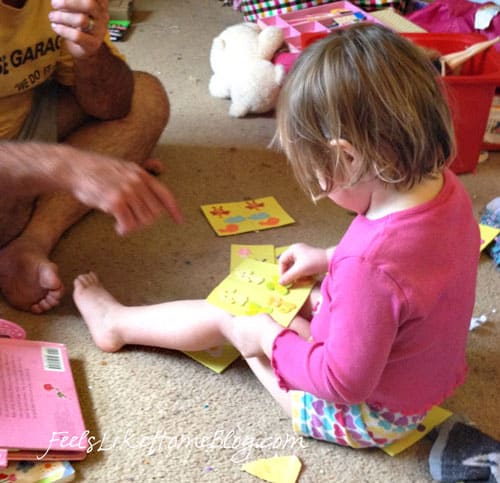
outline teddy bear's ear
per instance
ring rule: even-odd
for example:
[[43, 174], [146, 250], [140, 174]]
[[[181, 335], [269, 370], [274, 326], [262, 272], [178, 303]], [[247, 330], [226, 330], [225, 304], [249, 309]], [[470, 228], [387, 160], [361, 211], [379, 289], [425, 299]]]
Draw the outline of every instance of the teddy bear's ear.
[[218, 36], [219, 37], [215, 37], [212, 42], [212, 47], [218, 49], [225, 49], [226, 45], [226, 43], [224, 39], [222, 37]]
[[276, 64], [275, 67], [275, 78], [276, 84], [280, 87], [282, 87], [286, 77], [286, 72], [285, 67], [281, 64]]
[[283, 44], [284, 38], [282, 30], [279, 27], [270, 26], [263, 29], [258, 36], [258, 53], [260, 58], [270, 61], [276, 52], [281, 46]]

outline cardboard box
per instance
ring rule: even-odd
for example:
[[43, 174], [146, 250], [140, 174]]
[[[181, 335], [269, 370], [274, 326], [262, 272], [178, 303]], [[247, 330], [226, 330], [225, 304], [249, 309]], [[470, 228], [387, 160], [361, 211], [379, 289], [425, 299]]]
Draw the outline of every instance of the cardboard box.
[[109, 4], [108, 9], [110, 17], [110, 20], [130, 20], [133, 14], [134, 7], [133, 0], [109, 0]]

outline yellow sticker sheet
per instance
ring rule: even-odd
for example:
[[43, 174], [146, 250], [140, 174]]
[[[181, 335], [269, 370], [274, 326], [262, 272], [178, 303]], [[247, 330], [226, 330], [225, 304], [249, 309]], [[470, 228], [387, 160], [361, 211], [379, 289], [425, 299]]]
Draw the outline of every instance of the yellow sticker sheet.
[[[253, 245], [231, 244], [231, 259], [230, 263], [232, 272], [242, 263], [249, 259], [271, 264], [276, 263], [279, 256], [287, 247], [274, 247], [274, 245]], [[220, 347], [216, 347], [206, 351], [192, 352], [183, 352], [188, 356], [217, 373], [221, 373], [241, 355], [230, 343]], [[224, 288], [217, 287], [209, 297], [215, 305], [220, 306], [216, 299], [220, 298], [224, 290], [228, 290], [233, 294], [235, 299], [249, 301], [253, 296], [253, 290], [252, 286], [240, 288], [240, 279], [235, 287], [231, 281], [225, 283]], [[277, 264], [271, 274], [271, 276], [267, 267], [265, 274], [272, 282], [269, 287], [264, 288], [269, 292], [270, 297], [276, 297], [276, 291], [290, 290], [285, 287], [273, 288], [278, 272]], [[293, 300], [295, 300], [296, 294], [295, 290], [301, 288], [299, 298], [292, 304], [301, 306], [303, 297], [307, 298], [311, 288], [304, 289], [302, 281], [297, 287], [293, 286]], [[254, 303], [250, 302], [246, 308], [253, 314], [257, 307]], [[250, 262], [252, 266], [250, 269], [255, 276], [261, 268]], [[235, 294], [238, 289], [242, 293], [250, 293], [249, 297]], [[284, 325], [289, 317], [294, 318], [290, 316], [286, 317], [278, 316]], [[231, 312], [231, 303], [228, 308], [223, 301], [221, 307]], [[227, 302], [227, 297], [222, 295], [223, 300]], [[313, 282], [308, 280], [308, 284]], [[277, 303], [276, 299], [272, 300]]]
[[294, 223], [295, 221], [281, 206], [273, 196], [236, 202], [207, 204], [201, 206], [201, 210], [218, 236], [225, 236], [273, 228]]
[[233, 315], [255, 315], [259, 313], [267, 313], [277, 322], [283, 326], [287, 327], [305, 302], [314, 284], [314, 279], [310, 278], [305, 279], [288, 286], [284, 286], [279, 283], [279, 268], [277, 264], [264, 262], [248, 258], [236, 267], [210, 294], [207, 298], [208, 302], [227, 311]]
[[221, 373], [231, 364], [240, 357], [239, 351], [230, 344], [225, 344], [225, 345], [204, 351], [190, 352], [183, 352], [187, 355], [201, 364], [217, 373]]
[[248, 258], [270, 263], [275, 263], [276, 261], [275, 249], [274, 245], [251, 245], [231, 244], [230, 272], [232, 271], [242, 262]]

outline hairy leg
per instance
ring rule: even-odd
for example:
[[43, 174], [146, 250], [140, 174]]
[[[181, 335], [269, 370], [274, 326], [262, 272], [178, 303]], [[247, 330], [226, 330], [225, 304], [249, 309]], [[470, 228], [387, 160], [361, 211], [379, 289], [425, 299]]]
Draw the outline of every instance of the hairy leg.
[[[59, 303], [63, 293], [63, 286], [58, 274], [56, 265], [49, 260], [49, 256], [63, 233], [90, 210], [65, 193], [55, 193], [37, 200], [34, 210], [29, 220], [12, 219], [23, 231], [0, 249], [0, 290], [9, 303], [20, 309], [40, 313], [50, 309]], [[132, 161], [150, 167], [147, 161], [166, 125], [169, 115], [168, 97], [158, 80], [148, 74], [136, 72], [134, 97], [131, 112], [123, 119], [102, 122], [88, 119], [80, 110], [69, 92], [62, 93], [59, 99], [58, 131], [62, 141], [75, 147]], [[158, 168], [158, 163], [153, 162], [152, 166]]]
[[[149, 157], [168, 121], [170, 110], [168, 99], [163, 87], [157, 79], [149, 74], [141, 72], [134, 72], [135, 90], [131, 112], [127, 117], [111, 121], [99, 122], [95, 121], [86, 123], [81, 127], [73, 130], [61, 140], [75, 146], [135, 162], [142, 165]], [[61, 124], [70, 122], [62, 116], [59, 120]], [[64, 136], [66, 131], [63, 126], [59, 132]], [[98, 136], [95, 135], [98, 129]]]
[[196, 300], [176, 301], [146, 306], [125, 306], [118, 302], [103, 286], [94, 272], [79, 275], [75, 280], [73, 298], [89, 329], [95, 343], [102, 351], [113, 352], [128, 344], [143, 345], [183, 351], [199, 351], [222, 345], [226, 340], [220, 328], [223, 323], [231, 317], [228, 313], [210, 304], [204, 300]]

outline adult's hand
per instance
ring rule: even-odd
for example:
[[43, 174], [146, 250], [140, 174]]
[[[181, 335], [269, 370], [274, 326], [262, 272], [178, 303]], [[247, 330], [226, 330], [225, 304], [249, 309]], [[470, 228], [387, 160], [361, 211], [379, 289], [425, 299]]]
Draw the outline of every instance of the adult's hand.
[[135, 163], [127, 162], [92, 152], [83, 151], [64, 144], [52, 144], [29, 142], [2, 142], [0, 146], [0, 194], [8, 197], [21, 192], [28, 198], [59, 190], [72, 193], [74, 197], [87, 206], [99, 209], [115, 217], [117, 233], [124, 234], [150, 224], [161, 215], [169, 214], [175, 222], [182, 222], [181, 212], [170, 190]]
[[49, 19], [52, 25], [52, 29], [66, 41], [67, 49], [75, 59], [81, 59], [92, 56], [97, 53], [102, 44], [107, 31], [107, 27], [109, 18], [108, 7], [108, 0], [52, 0], [51, 3], [54, 10], [49, 13]]
[[125, 234], [151, 224], [158, 218], [167, 213], [177, 223], [182, 222], [182, 215], [173, 195], [169, 189], [135, 163], [123, 162], [89, 153], [85, 153], [86, 161], [72, 163], [70, 167], [72, 172], [70, 184], [73, 195], [84, 204], [112, 215], [116, 220], [116, 231], [120, 234]]

